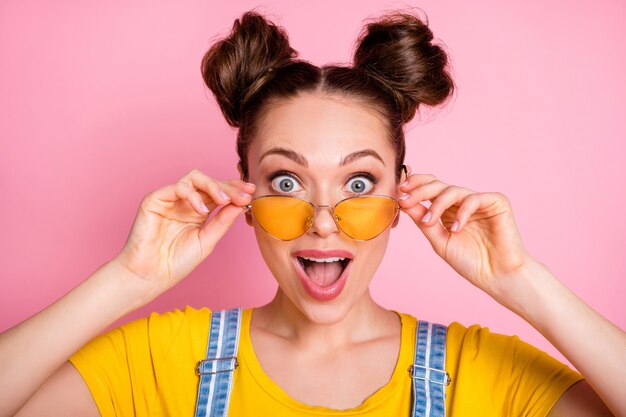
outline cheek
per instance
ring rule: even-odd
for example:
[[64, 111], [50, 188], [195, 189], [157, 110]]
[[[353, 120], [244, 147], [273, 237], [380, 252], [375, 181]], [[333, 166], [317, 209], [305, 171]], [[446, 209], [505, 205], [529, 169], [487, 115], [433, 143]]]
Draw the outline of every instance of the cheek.
[[358, 252], [360, 259], [359, 266], [359, 270], [368, 275], [368, 280], [371, 280], [382, 261], [388, 244], [390, 234], [390, 230], [388, 230], [370, 242], [363, 242], [368, 245], [363, 247]]
[[256, 239], [263, 258], [268, 267], [275, 277], [277, 279], [291, 268], [289, 252], [290, 254], [290, 249], [289, 242], [282, 242], [270, 236], [261, 229], [258, 224], [254, 224]]

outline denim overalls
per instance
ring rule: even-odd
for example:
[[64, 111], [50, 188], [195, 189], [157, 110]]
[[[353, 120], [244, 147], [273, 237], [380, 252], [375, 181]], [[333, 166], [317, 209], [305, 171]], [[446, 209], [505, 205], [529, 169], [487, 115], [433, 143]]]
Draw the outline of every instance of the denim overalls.
[[[241, 308], [212, 312], [206, 358], [196, 365], [196, 373], [200, 377], [195, 417], [226, 417], [232, 388], [233, 372], [238, 364], [236, 357], [238, 348], [241, 319]], [[420, 321], [417, 328], [414, 364], [409, 367], [408, 372], [412, 379], [413, 393], [412, 417], [445, 417], [445, 389], [451, 380], [445, 369], [445, 359], [447, 326]]]

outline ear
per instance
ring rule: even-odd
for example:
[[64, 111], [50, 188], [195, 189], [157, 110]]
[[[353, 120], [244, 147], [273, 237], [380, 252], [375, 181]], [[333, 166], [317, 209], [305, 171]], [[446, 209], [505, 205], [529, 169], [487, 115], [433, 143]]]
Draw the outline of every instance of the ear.
[[[250, 211], [248, 211], [244, 213], [244, 214], [246, 222], [249, 226], [252, 226], [252, 217], [250, 213]], [[241, 163], [242, 162], [238, 162], [237, 165], [237, 171], [239, 172], [240, 178], [240, 179], [244, 180], [243, 175], [243, 171]]]
[[402, 170], [405, 174], [405, 176], [404, 181], [408, 180], [408, 178], [411, 174], [411, 168], [409, 165], [403, 164], [402, 166]]
[[[404, 181], [408, 180], [409, 175], [410, 177], [411, 171], [411, 167], [407, 165], [403, 164], [402, 166], [402, 170], [405, 174], [405, 176]], [[391, 227], [394, 228], [398, 225], [401, 213], [400, 211], [392, 223]]]
[[237, 170], [239, 173], [240, 179], [244, 180], [243, 179], [243, 171], [242, 167], [241, 162], [238, 162], [237, 165]]

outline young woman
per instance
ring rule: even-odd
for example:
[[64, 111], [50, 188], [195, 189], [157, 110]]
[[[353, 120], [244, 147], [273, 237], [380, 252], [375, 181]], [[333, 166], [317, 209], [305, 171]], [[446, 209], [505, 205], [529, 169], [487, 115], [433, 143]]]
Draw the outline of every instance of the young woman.
[[[404, 163], [404, 127], [420, 106], [444, 103], [453, 90], [445, 52], [432, 42], [432, 33], [418, 17], [404, 13], [389, 14], [368, 25], [360, 38], [352, 66], [316, 66], [298, 59], [284, 31], [252, 11], [236, 21], [232, 33], [209, 49], [202, 62], [203, 77], [217, 99], [228, 123], [239, 128], [237, 139], [240, 179], [216, 180], [195, 169], [177, 181], [144, 197], [123, 250], [63, 298], [0, 336], [2, 415], [168, 415], [291, 416], [413, 416], [593, 416], [626, 415], [623, 383], [626, 379], [626, 334], [571, 293], [523, 247], [508, 198], [500, 193], [483, 193], [445, 183], [430, 174], [411, 173]], [[390, 233], [404, 212], [427, 237], [435, 252], [465, 278], [534, 326], [579, 370], [580, 374], [517, 338], [492, 333], [477, 325], [467, 328], [455, 322], [446, 327], [420, 323], [410, 315], [384, 309], [372, 299], [368, 287], [385, 253]], [[105, 327], [178, 283], [209, 255], [218, 242], [241, 213], [255, 232], [260, 250], [279, 286], [273, 301], [258, 308], [212, 315], [208, 308], [178, 310], [137, 320], [98, 336]], [[209, 333], [218, 349], [236, 345], [235, 358], [223, 358], [217, 366], [207, 349]], [[221, 316], [240, 326], [232, 334], [209, 331], [211, 320]], [[211, 414], [219, 402], [224, 414]], [[415, 357], [423, 354], [425, 362], [421, 366]]]

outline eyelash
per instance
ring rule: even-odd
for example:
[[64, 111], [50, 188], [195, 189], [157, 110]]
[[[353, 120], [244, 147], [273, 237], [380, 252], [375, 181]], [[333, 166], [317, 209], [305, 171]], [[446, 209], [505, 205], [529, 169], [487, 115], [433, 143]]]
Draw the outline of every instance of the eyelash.
[[[280, 176], [287, 176], [295, 180], [299, 183], [301, 183], [301, 181], [292, 173], [288, 171], [283, 170], [279, 170], [274, 172], [269, 175], [268, 174], [267, 180], [270, 184], [272, 183], [274, 179]], [[276, 191], [285, 194], [291, 194], [287, 192]]]
[[368, 172], [364, 171], [360, 172], [356, 172], [349, 177], [347, 182], [348, 182], [358, 177], [364, 177], [371, 181], [374, 185], [378, 184], [378, 178], [376, 177], [372, 174]]
[[[354, 173], [350, 176], [346, 182], [347, 183], [356, 178], [360, 177], [364, 177], [371, 181], [373, 185], [372, 189], [375, 187], [379, 180], [378, 178], [369, 172], [363, 171]], [[276, 178], [280, 176], [287, 176], [292, 178], [301, 184], [301, 182], [296, 175], [288, 171], [284, 170], [280, 170], [272, 173], [267, 177], [267, 181], [270, 183]], [[285, 194], [289, 194], [291, 193], [285, 192], [281, 192]], [[356, 194], [360, 194], [352, 192], [350, 193]]]

